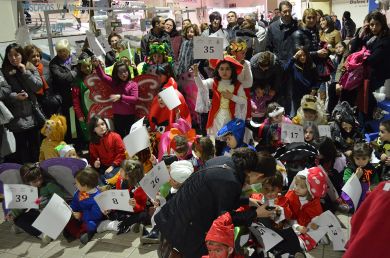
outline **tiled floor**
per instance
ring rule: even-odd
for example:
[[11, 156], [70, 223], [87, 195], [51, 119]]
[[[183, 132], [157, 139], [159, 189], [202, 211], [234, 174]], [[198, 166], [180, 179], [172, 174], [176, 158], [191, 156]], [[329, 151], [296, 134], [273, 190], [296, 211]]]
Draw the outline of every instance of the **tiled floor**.
[[[35, 258], [54, 258], [61, 257], [76, 258], [80, 257], [97, 258], [118, 258], [122, 257], [135, 258], [139, 257], [148, 258], [157, 258], [157, 245], [140, 245], [139, 235], [132, 233], [123, 234], [118, 236], [112, 233], [106, 233], [96, 234], [92, 241], [85, 246], [81, 246], [78, 240], [71, 243], [67, 243], [62, 236], [58, 239], [45, 246], [42, 246], [40, 240], [30, 236], [25, 233], [15, 234], [10, 232], [11, 223], [4, 221], [0, 214], [0, 258], [26, 257]], [[338, 258], [342, 257], [343, 252], [334, 252], [331, 245], [321, 245], [307, 255], [308, 258]], [[350, 217], [339, 215], [340, 220], [347, 226], [346, 234], [349, 234], [349, 223]]]

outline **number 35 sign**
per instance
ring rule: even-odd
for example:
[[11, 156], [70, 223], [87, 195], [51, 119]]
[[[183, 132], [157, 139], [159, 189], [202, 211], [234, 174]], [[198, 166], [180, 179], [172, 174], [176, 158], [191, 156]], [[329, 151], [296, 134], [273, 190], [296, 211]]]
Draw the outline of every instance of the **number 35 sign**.
[[209, 37], [197, 36], [199, 37], [194, 37], [194, 49], [193, 47], [194, 55], [194, 59], [223, 59], [223, 40], [222, 38], [214, 37]]
[[160, 162], [150, 171], [148, 172], [140, 182], [140, 185], [148, 196], [152, 199], [155, 199], [157, 193], [162, 185], [169, 181], [170, 178], [168, 170], [164, 162]]
[[36, 187], [20, 184], [4, 184], [4, 192], [5, 204], [7, 209], [28, 209], [32, 208], [37, 210], [39, 207], [36, 201], [38, 198], [38, 190]]

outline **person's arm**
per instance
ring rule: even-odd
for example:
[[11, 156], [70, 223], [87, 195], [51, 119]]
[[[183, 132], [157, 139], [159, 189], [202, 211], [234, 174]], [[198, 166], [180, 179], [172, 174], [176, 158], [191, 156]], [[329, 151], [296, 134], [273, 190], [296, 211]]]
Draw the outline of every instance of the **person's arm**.
[[132, 104], [135, 105], [138, 99], [138, 85], [137, 83], [133, 81], [129, 81], [126, 86], [125, 93], [127, 94], [122, 94], [121, 97], [120, 101], [128, 104]]
[[60, 65], [52, 61], [51, 63], [50, 61], [49, 67], [51, 74], [55, 76], [54, 77], [61, 81], [65, 81], [69, 83], [73, 82], [73, 81], [77, 75], [77, 72], [76, 72], [72, 70], [63, 69]]
[[[94, 221], [101, 219], [103, 216], [103, 215], [97, 203], [93, 200], [93, 203], [90, 209], [88, 210], [83, 210], [82, 213], [82, 219], [84, 222], [91, 221], [91, 220]], [[89, 197], [92, 198], [94, 197]], [[96, 194], [95, 196], [97, 196]]]
[[95, 144], [91, 143], [89, 145], [90, 164], [94, 167], [95, 160], [96, 161], [99, 157], [98, 152]]
[[273, 52], [274, 48], [273, 43], [273, 36], [271, 26], [273, 25], [271, 25], [267, 32], [266, 40], [267, 44], [266, 45], [266, 50], [268, 50], [272, 52]]
[[96, 67], [96, 73], [100, 79], [106, 83], [107, 84], [111, 86], [113, 86], [113, 81], [112, 77], [111, 77], [106, 74], [105, 73], [100, 64]]
[[229, 212], [232, 218], [232, 222], [234, 225], [235, 226], [242, 226], [249, 227], [256, 218], [257, 216], [255, 207], [251, 207], [248, 211], [239, 212], [235, 211], [231, 211]]
[[84, 118], [85, 120], [84, 114], [81, 107], [80, 96], [80, 89], [78, 86], [74, 86], [73, 88], [72, 86], [72, 97], [74, 110], [77, 118], [78, 119]]
[[251, 88], [253, 84], [253, 78], [251, 69], [250, 64], [249, 62], [245, 60], [242, 73], [243, 73], [242, 81], [240, 81], [243, 87], [246, 88]]
[[243, 87], [240, 87], [237, 93], [237, 95], [232, 95], [231, 101], [235, 102], [237, 104], [247, 104], [247, 100], [245, 92]]
[[195, 64], [194, 67], [194, 76], [195, 84], [196, 84], [198, 88], [200, 88], [204, 90], [212, 89], [213, 83], [214, 83], [214, 79], [210, 78], [205, 80], [203, 80], [200, 78], [200, 74], [198, 70], [198, 65]]
[[32, 69], [26, 69], [24, 73], [22, 71], [22, 80], [26, 83], [25, 86], [29, 88], [34, 93], [38, 91], [43, 87], [43, 83], [38, 71], [35, 67]]
[[2, 75], [1, 71], [0, 73], [0, 100], [2, 101], [6, 99], [11, 93], [12, 92], [11, 87], [7, 82]]
[[133, 208], [134, 212], [140, 212], [144, 211], [147, 203], [147, 196], [143, 189], [140, 186], [134, 193], [134, 197], [136, 204]]
[[374, 49], [373, 50], [366, 60], [366, 63], [371, 66], [381, 66], [379, 65], [384, 64], [388, 61], [387, 58], [389, 55], [390, 57], [390, 44], [378, 44], [378, 47]]

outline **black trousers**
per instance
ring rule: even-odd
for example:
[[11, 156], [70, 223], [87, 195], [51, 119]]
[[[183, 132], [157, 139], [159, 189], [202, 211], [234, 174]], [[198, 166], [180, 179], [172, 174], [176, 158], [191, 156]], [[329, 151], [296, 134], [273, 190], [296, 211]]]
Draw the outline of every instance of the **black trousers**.
[[127, 135], [129, 134], [131, 126], [133, 125], [136, 120], [136, 116], [134, 115], [126, 115], [114, 114], [113, 119], [115, 130], [122, 138], [122, 139]]
[[39, 210], [33, 209], [29, 210], [29, 211], [24, 213], [17, 217], [14, 221], [15, 225], [22, 229], [27, 233], [33, 236], [39, 237], [37, 236], [41, 235], [41, 232], [31, 225], [33, 224], [33, 223], [37, 218], [40, 214]]
[[14, 132], [14, 136], [16, 141], [16, 151], [14, 155], [15, 162], [21, 164], [32, 162], [32, 163], [37, 162], [39, 158], [40, 140], [40, 135], [39, 128], [35, 127], [30, 129], [19, 132]]

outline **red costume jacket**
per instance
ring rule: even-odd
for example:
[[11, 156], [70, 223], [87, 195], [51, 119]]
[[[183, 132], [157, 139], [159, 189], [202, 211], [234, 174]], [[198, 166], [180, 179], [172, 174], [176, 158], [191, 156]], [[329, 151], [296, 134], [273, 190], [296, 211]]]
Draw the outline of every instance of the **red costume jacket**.
[[[148, 197], [147, 196], [143, 189], [140, 187], [132, 187], [128, 189], [130, 194], [130, 197], [135, 199], [136, 203], [136, 204], [133, 208], [134, 213], [138, 213], [144, 211], [145, 211], [146, 206]], [[122, 189], [122, 185], [123, 179], [120, 175], [116, 183], [116, 189], [120, 190], [124, 190], [126, 189]]]
[[94, 164], [98, 157], [102, 165], [107, 166], [111, 166], [111, 165], [116, 167], [120, 166], [121, 162], [126, 158], [125, 153], [125, 147], [122, 139], [120, 135], [114, 132], [108, 132], [101, 138], [99, 144], [90, 143], [89, 147], [90, 155], [90, 164]]

